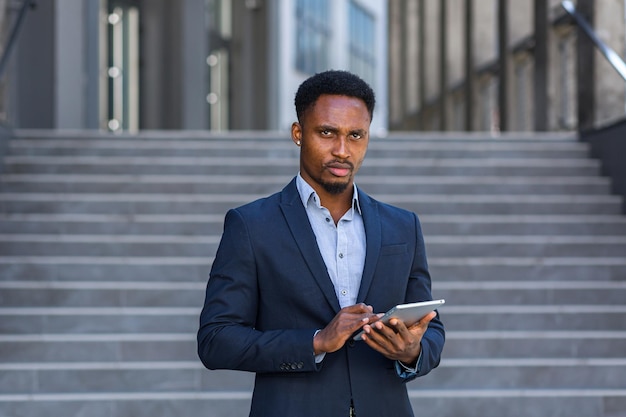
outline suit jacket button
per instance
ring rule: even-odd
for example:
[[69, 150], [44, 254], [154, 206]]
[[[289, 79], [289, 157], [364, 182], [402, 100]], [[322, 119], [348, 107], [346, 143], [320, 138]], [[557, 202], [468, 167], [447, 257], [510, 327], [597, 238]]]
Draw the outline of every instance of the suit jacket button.
[[302, 369], [303, 367], [303, 362], [299, 362], [297, 365], [298, 369]]
[[297, 365], [294, 363], [291, 364], [291, 369], [293, 370], [297, 369]]
[[355, 341], [352, 339], [350, 339], [348, 343], [349, 348], [350, 347], [354, 347], [355, 345]]

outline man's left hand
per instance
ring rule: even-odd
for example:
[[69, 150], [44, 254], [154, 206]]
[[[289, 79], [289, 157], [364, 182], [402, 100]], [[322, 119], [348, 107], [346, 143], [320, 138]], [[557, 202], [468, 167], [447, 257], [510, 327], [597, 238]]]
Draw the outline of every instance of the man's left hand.
[[429, 322], [436, 317], [436, 312], [431, 312], [409, 328], [400, 320], [396, 318], [392, 318], [387, 325], [379, 321], [363, 327], [364, 332], [363, 340], [372, 348], [392, 360], [397, 360], [407, 365], [414, 364], [419, 356], [421, 349], [421, 340], [428, 327]]

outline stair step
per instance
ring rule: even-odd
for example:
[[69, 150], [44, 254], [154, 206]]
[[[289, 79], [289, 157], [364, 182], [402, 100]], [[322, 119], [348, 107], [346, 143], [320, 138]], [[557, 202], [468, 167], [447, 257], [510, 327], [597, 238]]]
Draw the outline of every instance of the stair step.
[[[181, 307], [76, 307], [72, 308], [54, 307], [0, 307], [0, 334], [20, 334], [53, 332], [62, 334], [85, 333], [157, 333], [196, 332], [200, 307], [189, 308]], [[465, 330], [487, 331], [492, 330], [590, 330], [613, 330], [626, 331], [626, 307], [619, 305], [533, 305], [520, 306], [500, 305], [469, 305], [467, 306], [447, 306], [440, 310], [448, 331]]]
[[[130, 393], [116, 392], [101, 394], [44, 394], [24, 395], [0, 395], [0, 402], [7, 411], [7, 416], [38, 417], [42, 415], [83, 415], [93, 417], [145, 417], [191, 417], [206, 414], [209, 409], [214, 416], [233, 417], [249, 414], [251, 395], [249, 391], [218, 391], [201, 393], [195, 392], [176, 392], [156, 393], [144, 392]], [[608, 416], [621, 417], [626, 406], [626, 395], [623, 390], [580, 389], [576, 390], [537, 389], [533, 390], [432, 390], [421, 389], [408, 391], [414, 409], [423, 417], [437, 416], [496, 417], [510, 415], [511, 410], [524, 410], [524, 414], [530, 416], [552, 416], [565, 417]]]
[[[260, 155], [267, 156], [297, 156], [298, 150], [287, 137], [282, 135], [274, 140], [190, 140], [186, 139], [160, 140], [127, 139], [114, 141], [82, 138], [78, 139], [15, 139], [10, 143], [11, 155], [87, 155], [94, 154], [106, 156], [120, 156], [136, 154], [147, 156], [227, 156], [234, 157]], [[369, 142], [368, 152], [369, 156], [394, 158], [399, 155], [422, 156], [442, 158], [447, 157], [521, 157], [578, 158], [586, 158], [589, 152], [587, 144], [571, 140], [558, 142], [552, 141], [535, 142], [479, 141], [456, 142], [452, 147], [448, 141], [436, 140], [384, 140], [374, 139]]]
[[626, 384], [626, 359], [622, 358], [609, 359], [601, 358], [569, 359], [548, 358], [543, 360], [534, 358], [528, 359], [518, 359], [505, 358], [501, 359], [471, 359], [447, 360], [443, 359], [438, 369], [430, 374], [428, 378], [419, 378], [407, 384], [414, 389], [424, 388], [447, 389], [472, 389], [478, 385], [483, 389], [548, 389], [552, 388], [567, 389], [584, 389], [590, 387], [597, 389], [622, 389]]
[[[219, 389], [249, 390], [251, 386], [251, 374], [223, 372], [218, 380], [216, 375], [209, 379], [203, 377], [207, 372], [198, 361], [142, 361], [138, 362], [93, 362], [0, 364], [0, 368], [5, 377], [0, 383], [0, 389], [4, 394], [30, 392], [33, 386], [36, 393], [142, 392], [146, 390], [153, 392], [202, 391]], [[472, 389], [478, 384], [484, 389], [583, 389], [591, 385], [595, 389], [622, 389], [626, 384], [626, 359], [620, 358], [548, 359], [505, 358], [501, 359], [474, 359], [442, 360], [439, 368], [432, 372], [428, 378], [419, 378], [408, 383], [409, 389]]]
[[[254, 175], [259, 172], [274, 175], [293, 175], [297, 170], [298, 158], [238, 157], [155, 157], [133, 156], [128, 157], [80, 156], [6, 156], [5, 161], [5, 172], [11, 174], [100, 174], [187, 175]], [[489, 158], [481, 159], [459, 158], [369, 158], [364, 162], [360, 172], [365, 175], [374, 175], [439, 176], [443, 175], [460, 176], [474, 175], [505, 176], [524, 175], [531, 176], [590, 176], [599, 174], [599, 163], [595, 160], [575, 158], [568, 159], [526, 158]]]
[[[270, 176], [178, 175], [130, 175], [20, 174], [0, 176], [0, 185], [5, 192], [44, 193], [58, 192], [65, 193], [196, 193], [206, 194], [226, 192], [236, 194], [269, 194], [279, 191], [292, 178], [288, 176]], [[459, 177], [439, 176], [417, 177], [395, 177], [390, 175], [382, 177], [359, 175], [358, 180], [359, 187], [369, 193], [440, 194], [467, 194], [478, 193], [487, 195], [500, 193], [549, 195], [554, 194], [565, 194], [600, 195], [610, 193], [610, 183], [607, 178], [591, 177], [539, 177], [467, 176]]]
[[[0, 210], [6, 214], [19, 213], [38, 213], [42, 212], [88, 214], [187, 214], [224, 213], [228, 210], [264, 196], [260, 195], [224, 194], [201, 195], [193, 194], [123, 194], [51, 193], [1, 193], [0, 198]], [[455, 214], [534, 215], [560, 213], [564, 215], [597, 214], [620, 214], [622, 199], [616, 196], [572, 195], [549, 196], [533, 195], [495, 195], [491, 196], [473, 195], [394, 195], [373, 195], [374, 198], [414, 211], [419, 215]]]
[[[49, 307], [53, 306], [72, 307], [135, 307], [147, 305], [155, 307], [173, 307], [202, 306], [205, 284], [201, 282], [179, 282], [109, 281], [96, 282], [76, 281], [0, 281], [2, 305], [6, 307], [26, 306], [31, 307]], [[433, 298], [445, 298], [450, 306], [463, 306], [480, 304], [489, 305], [501, 305], [504, 299], [510, 304], [529, 305], [567, 305], [571, 304], [592, 305], [601, 300], [604, 305], [621, 305], [626, 299], [626, 282], [597, 281], [536, 281], [514, 282], [508, 281], [479, 283], [462, 281], [433, 282]]]
[[[66, 234], [1, 234], [0, 239], [0, 251], [7, 256], [25, 255], [83, 256], [204, 256], [209, 253], [215, 253], [220, 240], [220, 235], [194, 236], [176, 235], [110, 235], [98, 234], [94, 235]], [[554, 257], [565, 256], [590, 256], [613, 257], [620, 256], [626, 253], [626, 236], [431, 236], [425, 238], [429, 254], [435, 257], [480, 256], [488, 253], [495, 257], [500, 256], [510, 257], [515, 256], [527, 257], [540, 256]]]
[[[136, 257], [124, 256], [118, 257], [80, 256], [25, 256], [0, 256], [0, 280], [28, 280], [34, 277], [42, 281], [73, 281], [78, 280], [95, 281], [108, 280], [113, 282], [130, 279], [138, 281], [189, 281], [206, 283], [213, 257]], [[461, 280], [472, 281], [525, 280], [538, 278], [561, 281], [574, 280], [584, 281], [592, 278], [597, 281], [611, 281], [622, 280], [626, 273], [626, 258], [622, 257], [501, 257], [438, 257], [430, 256], [429, 261], [431, 275], [438, 281], [448, 281]]]
[[[86, 333], [68, 334], [56, 333], [0, 335], [0, 350], [2, 362], [12, 363], [92, 361], [136, 361], [151, 360], [156, 361], [197, 360], [196, 331], [189, 333]], [[531, 351], [531, 357], [546, 358], [623, 358], [626, 350], [626, 332], [613, 330], [602, 331], [598, 330], [553, 330], [541, 331], [537, 330], [459, 331], [451, 330], [446, 332], [446, 341], [444, 358], [528, 358]]]
[[[19, 233], [54, 234], [139, 234], [146, 235], [157, 234], [199, 235], [222, 234], [224, 214], [185, 215], [167, 214], [160, 215], [140, 214], [131, 215], [117, 214], [16, 213], [15, 213], [0, 213], [0, 233], [9, 234]], [[626, 235], [626, 217], [615, 215], [475, 215], [422, 215], [420, 219], [425, 236], [450, 235], [608, 235], [622, 236]]]

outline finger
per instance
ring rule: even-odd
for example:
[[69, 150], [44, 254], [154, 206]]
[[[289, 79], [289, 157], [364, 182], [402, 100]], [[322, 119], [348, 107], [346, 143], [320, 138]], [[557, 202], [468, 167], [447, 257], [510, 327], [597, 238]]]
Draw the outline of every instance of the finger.
[[422, 327], [413, 328], [415, 326], [408, 327], [400, 320], [393, 320], [389, 322], [393, 325], [397, 333], [396, 342], [394, 346], [402, 350], [410, 349], [414, 346], [419, 345], [424, 334], [426, 330], [427, 323]]
[[353, 313], [373, 313], [373, 307], [369, 305], [367, 305], [363, 303], [359, 303], [354, 305], [348, 306], [343, 308], [342, 311]]
[[374, 342], [383, 347], [387, 349], [395, 345], [394, 341], [396, 333], [394, 329], [380, 321], [377, 321], [371, 325], [372, 331], [370, 334], [370, 336]]
[[399, 334], [402, 338], [406, 339], [411, 336], [411, 334], [404, 322], [395, 318], [393, 318], [389, 321], [389, 325], [394, 329], [395, 333]]

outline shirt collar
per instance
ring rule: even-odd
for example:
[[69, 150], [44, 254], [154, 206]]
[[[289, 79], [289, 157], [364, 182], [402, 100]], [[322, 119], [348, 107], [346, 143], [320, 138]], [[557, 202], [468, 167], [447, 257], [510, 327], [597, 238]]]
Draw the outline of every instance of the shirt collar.
[[[298, 191], [300, 197], [304, 207], [307, 207], [309, 201], [313, 198], [314, 203], [318, 208], [322, 208], [319, 197], [315, 191], [302, 177], [299, 172], [296, 178], [296, 184]], [[355, 183], [353, 183], [353, 189], [352, 208], [356, 209], [359, 214], [362, 215], [360, 204], [358, 196], [358, 191], [357, 187]]]

